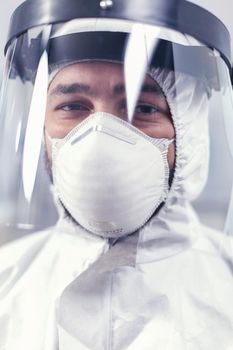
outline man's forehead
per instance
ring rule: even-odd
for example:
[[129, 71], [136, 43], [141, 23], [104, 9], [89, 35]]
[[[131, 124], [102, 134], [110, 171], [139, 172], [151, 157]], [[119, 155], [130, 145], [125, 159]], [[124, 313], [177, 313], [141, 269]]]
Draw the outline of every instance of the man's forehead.
[[114, 75], [115, 77], [124, 78], [124, 68], [123, 64], [119, 63], [108, 62], [102, 61], [86, 61], [88, 62], [65, 63], [59, 65], [53, 69], [50, 75], [56, 79], [64, 79], [67, 77], [74, 77], [79, 76], [77, 77], [83, 78], [81, 77], [88, 79], [89, 76], [94, 75], [98, 76], [100, 72], [110, 76]]
[[[117, 95], [125, 92], [125, 85], [124, 68], [122, 64], [105, 62], [80, 62], [64, 67], [57, 72], [49, 88], [49, 95], [56, 95], [78, 93], [91, 93], [92, 89], [101, 89], [101, 87], [105, 85], [111, 88], [112, 92]], [[144, 82], [142, 85], [143, 92], [153, 92], [159, 94], [163, 93], [157, 82], [147, 74], [145, 74]]]

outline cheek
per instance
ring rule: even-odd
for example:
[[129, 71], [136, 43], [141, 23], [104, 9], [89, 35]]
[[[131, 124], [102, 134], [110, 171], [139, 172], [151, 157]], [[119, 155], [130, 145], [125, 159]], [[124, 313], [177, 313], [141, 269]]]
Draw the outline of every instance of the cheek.
[[168, 154], [167, 158], [168, 160], [169, 169], [172, 170], [175, 164], [175, 142], [173, 142], [173, 143], [169, 145]]

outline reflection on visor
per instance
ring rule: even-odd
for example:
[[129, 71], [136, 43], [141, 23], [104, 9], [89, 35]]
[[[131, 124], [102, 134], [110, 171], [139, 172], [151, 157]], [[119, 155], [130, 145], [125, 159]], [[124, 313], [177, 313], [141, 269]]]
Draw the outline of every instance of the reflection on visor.
[[30, 202], [34, 187], [36, 177], [37, 169], [41, 148], [41, 140], [43, 135], [44, 123], [44, 119], [46, 108], [47, 95], [48, 77], [48, 62], [47, 53], [45, 50], [40, 61], [38, 69], [30, 108], [26, 133], [25, 138], [24, 152], [23, 165], [23, 182], [25, 198]]
[[[159, 44], [159, 40], [154, 40], [154, 38], [150, 32], [144, 30], [144, 26], [140, 24], [136, 24], [133, 28], [133, 30], [129, 38], [125, 56], [125, 76], [126, 86], [128, 115], [129, 121], [132, 122], [134, 112], [138, 97], [140, 93], [140, 89], [143, 83], [144, 79], [146, 73], [154, 51], [156, 51], [157, 45]], [[160, 28], [158, 28], [158, 35], [160, 31]]]

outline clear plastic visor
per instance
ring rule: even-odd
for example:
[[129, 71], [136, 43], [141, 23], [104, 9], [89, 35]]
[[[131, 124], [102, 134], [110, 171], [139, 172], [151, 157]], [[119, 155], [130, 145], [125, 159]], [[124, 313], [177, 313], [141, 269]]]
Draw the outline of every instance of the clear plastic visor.
[[[54, 224], [58, 218], [56, 200], [53, 195], [52, 147], [54, 142], [65, 138], [90, 116], [102, 112], [122, 120], [147, 137], [152, 143], [154, 139], [167, 139], [171, 141], [168, 151], [167, 158], [170, 174], [169, 184], [171, 196], [180, 196], [193, 202], [203, 222], [218, 229], [224, 229], [228, 233], [233, 231], [229, 206], [231, 201], [232, 163], [231, 153], [232, 149], [233, 116], [232, 91], [228, 69], [218, 52], [206, 47], [187, 35], [163, 28], [114, 20], [94, 20], [77, 20], [62, 24], [31, 29], [13, 42], [8, 48], [1, 94], [0, 111], [0, 161], [2, 165], [0, 173], [0, 225], [4, 227], [3, 232], [29, 232], [44, 228]], [[179, 180], [180, 192], [176, 193], [177, 184]]]

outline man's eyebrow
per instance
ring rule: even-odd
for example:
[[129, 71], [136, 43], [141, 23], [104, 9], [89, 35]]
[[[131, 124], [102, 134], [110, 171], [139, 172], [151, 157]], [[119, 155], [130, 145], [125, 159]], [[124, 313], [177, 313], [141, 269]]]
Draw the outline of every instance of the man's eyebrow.
[[158, 94], [163, 94], [162, 90], [158, 84], [156, 83], [145, 83], [143, 86], [141, 91], [144, 92], [150, 92]]
[[[142, 85], [141, 93], [155, 93], [159, 95], [163, 94], [162, 90], [158, 84], [154, 83], [146, 83]], [[125, 93], [125, 84], [119, 84], [114, 87], [113, 92], [116, 96], [117, 95]]]
[[58, 84], [49, 94], [49, 96], [56, 96], [73, 94], [78, 93], [83, 93], [91, 95], [91, 90], [89, 85], [77, 83], [72, 83], [74, 84]]
[[[90, 87], [89, 85], [81, 83], [74, 83], [72, 84], [59, 84], [54, 88], [52, 90], [49, 94], [50, 97], [75, 94], [76, 93], [85, 94], [91, 96], [93, 96], [97, 94], [97, 92], [93, 91]], [[156, 93], [156, 94], [160, 95], [162, 94], [162, 90], [157, 83], [146, 83], [142, 85], [141, 93]], [[120, 83], [120, 84], [115, 85], [113, 88], [113, 95], [116, 95], [125, 94], [125, 84]]]

